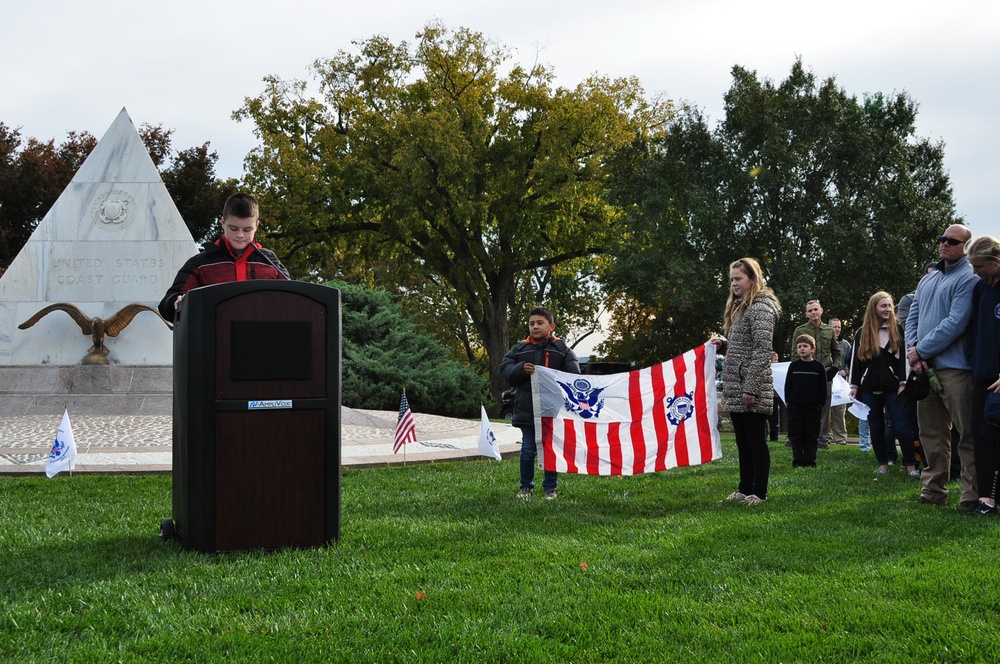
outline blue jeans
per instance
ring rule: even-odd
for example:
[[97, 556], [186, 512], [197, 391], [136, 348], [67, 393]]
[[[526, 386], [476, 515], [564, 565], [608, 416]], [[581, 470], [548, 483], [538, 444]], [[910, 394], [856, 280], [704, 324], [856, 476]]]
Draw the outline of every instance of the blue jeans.
[[866, 452], [871, 450], [870, 435], [870, 426], [868, 420], [864, 419], [865, 420], [859, 420], [859, 450]]
[[[534, 489], [534, 478], [537, 453], [534, 427], [522, 427], [522, 443], [520, 457], [520, 485], [522, 489]], [[557, 473], [553, 471], [544, 471], [543, 478], [543, 492], [556, 491], [557, 487]]]
[[897, 392], [874, 393], [861, 391], [861, 400], [870, 410], [868, 418], [872, 448], [879, 465], [886, 465], [897, 458], [895, 442], [892, 438], [887, 439], [885, 432], [886, 417], [891, 421], [894, 437], [900, 441], [904, 464], [908, 466], [916, 465], [912, 435], [910, 431], [905, 411], [896, 405]]

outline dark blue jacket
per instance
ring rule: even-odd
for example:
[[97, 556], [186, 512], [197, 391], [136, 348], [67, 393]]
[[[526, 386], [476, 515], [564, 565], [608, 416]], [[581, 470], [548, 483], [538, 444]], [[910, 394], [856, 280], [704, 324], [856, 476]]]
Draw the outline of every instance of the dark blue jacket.
[[1000, 282], [992, 287], [986, 281], [979, 279], [973, 290], [973, 304], [967, 339], [967, 350], [974, 380], [981, 383], [992, 383], [1000, 377]]

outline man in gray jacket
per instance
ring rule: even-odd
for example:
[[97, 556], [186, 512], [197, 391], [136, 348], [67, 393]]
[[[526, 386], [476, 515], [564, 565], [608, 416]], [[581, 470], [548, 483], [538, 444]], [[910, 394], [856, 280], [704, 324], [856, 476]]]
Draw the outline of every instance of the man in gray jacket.
[[972, 510], [978, 503], [973, 448], [971, 400], [972, 390], [971, 366], [966, 355], [965, 331], [971, 316], [972, 292], [977, 279], [964, 253], [965, 244], [972, 238], [968, 227], [956, 224], [948, 227], [939, 239], [941, 260], [935, 270], [925, 275], [918, 285], [906, 322], [907, 360], [915, 372], [923, 373], [933, 368], [940, 383], [940, 392], [933, 388], [929, 395], [918, 403], [918, 418], [921, 443], [927, 457], [928, 467], [921, 473], [922, 491], [916, 502], [947, 505], [949, 472], [951, 461], [951, 427], [955, 426], [960, 436], [958, 448], [961, 461], [961, 506]]

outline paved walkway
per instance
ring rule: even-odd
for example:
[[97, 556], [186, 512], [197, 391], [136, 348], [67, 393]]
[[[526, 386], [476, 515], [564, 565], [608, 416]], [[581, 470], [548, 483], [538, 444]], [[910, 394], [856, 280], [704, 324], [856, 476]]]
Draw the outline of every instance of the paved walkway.
[[[406, 450], [394, 455], [392, 451], [397, 412], [375, 411], [344, 408], [342, 412], [342, 466], [361, 467], [404, 463], [452, 460], [481, 459], [477, 452], [480, 422], [421, 414], [414, 414], [418, 441], [406, 446]], [[172, 471], [172, 437], [170, 416], [75, 416], [69, 413], [78, 452], [75, 472], [94, 473], [132, 472], [137, 473]], [[0, 474], [44, 474], [44, 467], [61, 420], [61, 415], [0, 416]], [[505, 423], [493, 422], [492, 426], [504, 458], [514, 455], [520, 451], [520, 430]]]

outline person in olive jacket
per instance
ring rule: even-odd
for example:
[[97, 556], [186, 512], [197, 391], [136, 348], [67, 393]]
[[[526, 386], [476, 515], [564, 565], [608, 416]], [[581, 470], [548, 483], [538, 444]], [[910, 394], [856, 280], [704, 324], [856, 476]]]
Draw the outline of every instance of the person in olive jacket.
[[[554, 332], [556, 327], [552, 314], [548, 309], [537, 307], [530, 312], [528, 322], [529, 336], [516, 344], [505, 354], [500, 369], [510, 385], [516, 389], [516, 394], [512, 425], [522, 429], [522, 445], [520, 459], [520, 490], [518, 497], [525, 499], [532, 497], [534, 487], [534, 477], [537, 452], [535, 438], [534, 415], [532, 403], [531, 376], [535, 370], [536, 365], [570, 373], [580, 374], [579, 362], [573, 351]], [[557, 497], [557, 472], [544, 470], [543, 489], [546, 500], [551, 500]]]

